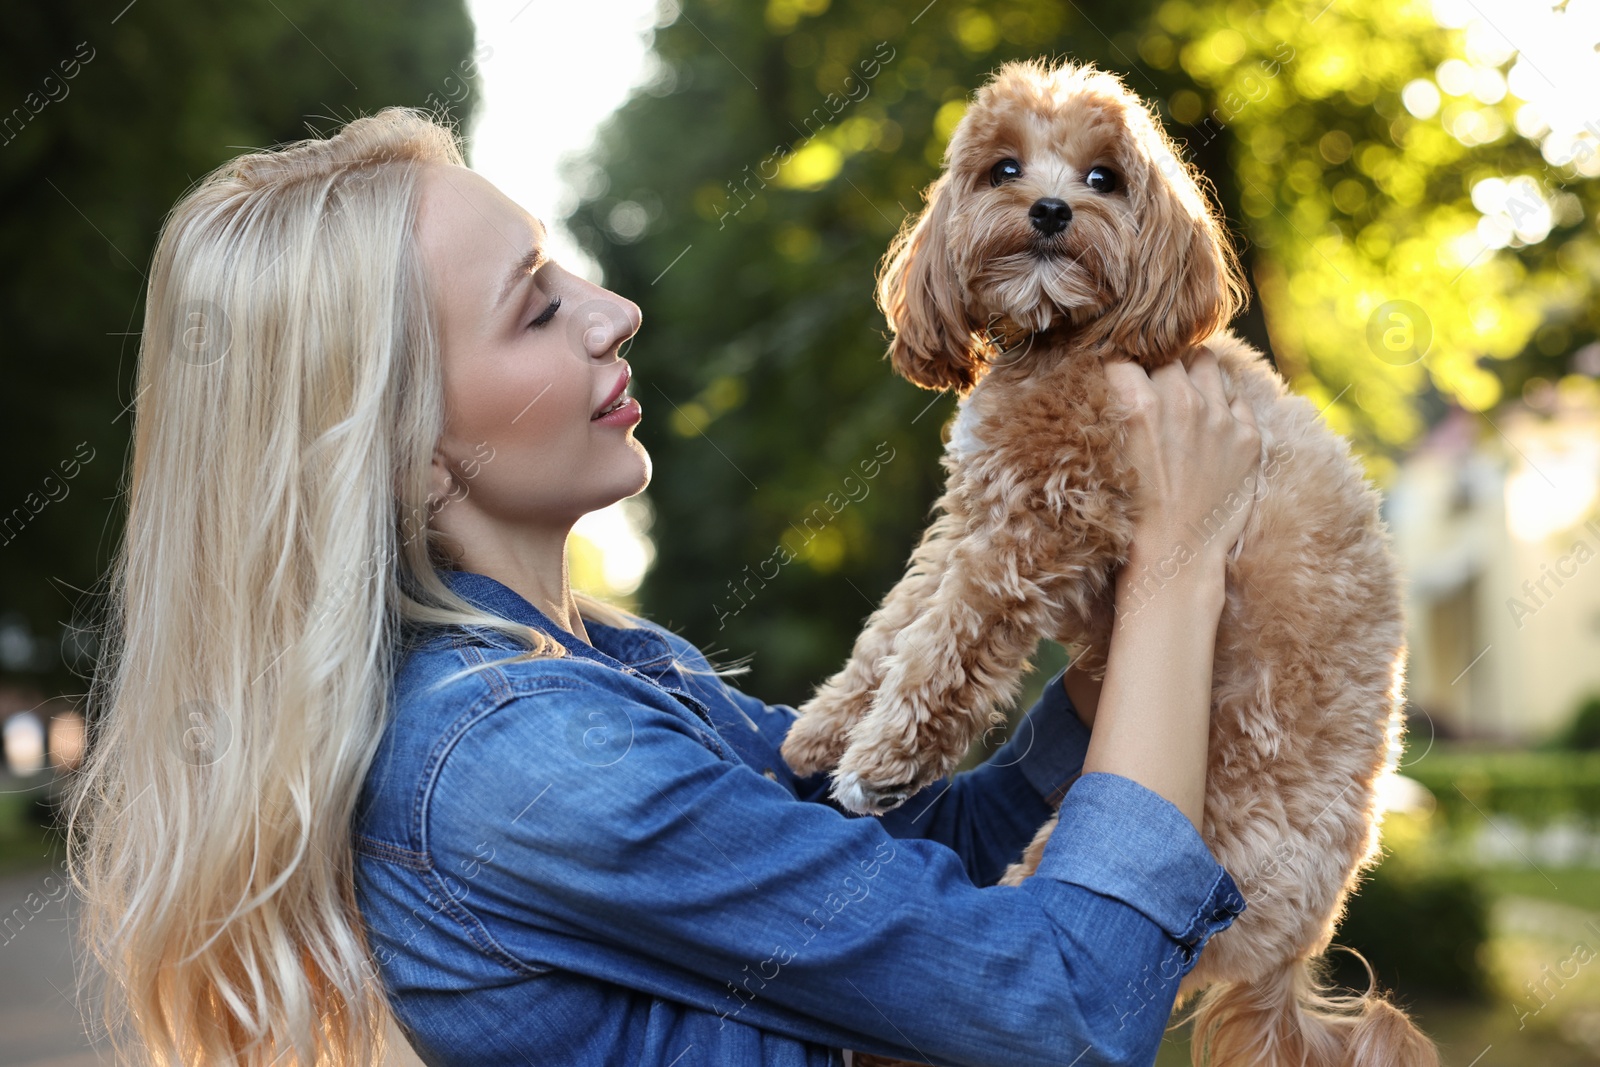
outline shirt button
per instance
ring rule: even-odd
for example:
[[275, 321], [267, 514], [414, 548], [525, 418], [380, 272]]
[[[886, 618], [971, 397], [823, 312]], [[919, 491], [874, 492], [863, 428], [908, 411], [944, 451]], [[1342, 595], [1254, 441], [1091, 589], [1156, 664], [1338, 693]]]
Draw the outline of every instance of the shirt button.
[[776, 775], [771, 767], [764, 769], [764, 775], [770, 779], [776, 780]]

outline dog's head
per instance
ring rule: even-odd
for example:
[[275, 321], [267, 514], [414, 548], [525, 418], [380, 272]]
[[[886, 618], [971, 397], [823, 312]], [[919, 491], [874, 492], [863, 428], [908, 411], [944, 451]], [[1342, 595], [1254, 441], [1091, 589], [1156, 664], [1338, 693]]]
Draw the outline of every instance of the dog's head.
[[895, 333], [890, 352], [896, 370], [919, 386], [967, 390], [997, 353], [997, 339], [1058, 329], [1090, 348], [1136, 359], [1148, 369], [1169, 361], [1229, 322], [1243, 306], [1245, 290], [1234, 252], [1194, 171], [1182, 160], [1149, 109], [1115, 76], [1086, 65], [1005, 64], [979, 91], [948, 142], [944, 173], [928, 188], [926, 209], [903, 229], [889, 250], [879, 282], [878, 301]]

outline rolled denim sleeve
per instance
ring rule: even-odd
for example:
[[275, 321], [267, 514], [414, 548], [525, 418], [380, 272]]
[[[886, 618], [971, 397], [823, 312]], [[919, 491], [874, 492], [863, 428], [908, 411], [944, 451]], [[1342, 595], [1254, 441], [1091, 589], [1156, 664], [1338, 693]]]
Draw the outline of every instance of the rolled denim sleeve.
[[[800, 802], [787, 787], [720, 753], [716, 740], [674, 711], [597, 687], [572, 686], [557, 692], [518, 695], [480, 716], [449, 747], [430, 790], [425, 826], [432, 862], [445, 871], [473, 863], [477, 876], [451, 899], [481, 943], [525, 966], [557, 967], [686, 1003], [728, 1019], [825, 1045], [942, 1064], [1103, 1065], [1152, 1061], [1178, 986], [1209, 937], [1243, 911], [1244, 900], [1187, 819], [1172, 804], [1129, 779], [1101, 772], [1080, 777], [1061, 801], [1061, 821], [1035, 876], [1018, 886], [976, 887], [953, 851], [934, 841], [896, 838], [875, 818], [847, 818], [827, 805]], [[473, 854], [468, 842], [495, 841], [492, 861]], [[598, 749], [590, 741], [601, 725], [609, 744]]]
[[[1058, 825], [1044, 851], [1037, 874], [1078, 885], [1129, 905], [1162, 929], [1179, 945], [1196, 950], [1221, 922], [1242, 911], [1243, 899], [1229, 875], [1213, 858], [1188, 818], [1167, 799], [1123, 776], [1102, 772], [1084, 774], [1068, 792], [1073, 804], [1062, 803]], [[1206, 886], [1197, 899], [1193, 886]]]

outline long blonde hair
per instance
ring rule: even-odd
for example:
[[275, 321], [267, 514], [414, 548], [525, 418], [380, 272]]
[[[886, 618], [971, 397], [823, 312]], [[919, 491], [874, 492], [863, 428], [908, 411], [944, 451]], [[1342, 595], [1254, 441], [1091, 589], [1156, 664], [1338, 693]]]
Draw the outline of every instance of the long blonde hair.
[[[126, 531], [111, 568], [101, 657], [91, 686], [92, 747], [68, 802], [73, 879], [85, 900], [83, 932], [105, 971], [106, 1022], [121, 1059], [153, 1064], [372, 1064], [381, 1053], [385, 1008], [354, 905], [350, 829], [358, 793], [384, 726], [392, 671], [408, 637], [431, 625], [478, 626], [507, 636], [523, 656], [562, 655], [562, 647], [537, 630], [485, 613], [453, 593], [433, 571], [451, 557], [427, 520], [440, 503], [428, 497], [430, 459], [444, 422], [438, 343], [414, 233], [421, 165], [463, 163], [453, 130], [419, 109], [391, 108], [350, 122], [334, 135], [239, 156], [198, 181], [165, 218], [150, 269], [138, 373]], [[583, 616], [614, 625], [633, 625], [632, 615], [580, 596]]]

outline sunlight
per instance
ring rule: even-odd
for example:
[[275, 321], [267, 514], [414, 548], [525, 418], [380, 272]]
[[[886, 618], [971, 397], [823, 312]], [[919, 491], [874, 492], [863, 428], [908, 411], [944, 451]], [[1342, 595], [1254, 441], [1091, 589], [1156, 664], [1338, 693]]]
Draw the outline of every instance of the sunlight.
[[1579, 524], [1600, 497], [1600, 440], [1584, 429], [1559, 428], [1524, 441], [1520, 451], [1523, 460], [1507, 480], [1505, 492], [1506, 515], [1512, 534], [1523, 543], [1534, 543]]
[[[562, 165], [589, 147], [601, 125], [652, 68], [646, 57], [649, 35], [659, 18], [657, 0], [589, 0], [582, 4], [553, 5], [522, 0], [470, 0], [480, 52], [486, 53], [478, 64], [481, 101], [469, 134], [472, 166], [550, 228], [553, 256], [574, 272], [599, 282], [598, 266], [580, 250], [558, 220], [576, 204]], [[593, 178], [579, 173], [580, 184]]]
[[583, 516], [574, 527], [573, 536], [587, 542], [598, 555], [597, 565], [580, 567], [573, 563], [572, 582], [586, 591], [605, 596], [629, 596], [637, 590], [655, 555], [654, 545], [646, 533], [649, 526], [648, 506], [641, 497], [633, 497]]
[[[553, 258], [573, 272], [595, 282], [603, 282], [598, 264], [579, 248], [559, 220], [576, 205], [578, 193], [594, 195], [603, 176], [576, 165], [574, 158], [591, 144], [605, 119], [622, 104], [633, 87], [650, 82], [656, 69], [647, 51], [651, 29], [676, 17], [676, 5], [667, 0], [590, 0], [583, 4], [535, 4], [527, 0], [471, 0], [481, 59], [477, 65], [481, 102], [469, 135], [472, 166], [548, 227]], [[575, 528], [570, 577], [576, 587], [602, 597], [627, 596], [637, 590], [655, 554], [647, 533], [648, 507], [636, 497], [583, 517]], [[638, 238], [647, 228], [650, 218], [640, 205], [626, 200], [614, 214], [614, 228]]]
[[[1508, 93], [1524, 103], [1516, 112], [1517, 133], [1539, 144], [1544, 158], [1553, 166], [1571, 166], [1583, 176], [1600, 176], [1600, 114], [1594, 105], [1600, 94], [1600, 0], [1569, 0], [1560, 6], [1523, 0], [1434, 0], [1434, 16], [1441, 26], [1466, 29], [1466, 58], [1443, 62], [1437, 72], [1437, 87], [1449, 96], [1472, 98], [1484, 104], [1495, 104]], [[1477, 119], [1462, 119], [1448, 129], [1464, 143], [1484, 143], [1477, 123], [1488, 121], [1480, 110], [1471, 112]]]

